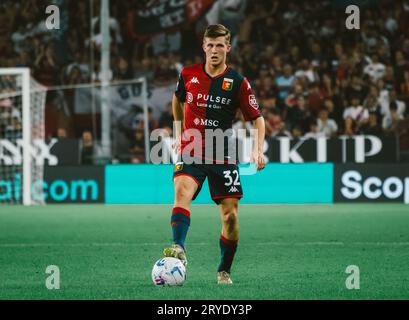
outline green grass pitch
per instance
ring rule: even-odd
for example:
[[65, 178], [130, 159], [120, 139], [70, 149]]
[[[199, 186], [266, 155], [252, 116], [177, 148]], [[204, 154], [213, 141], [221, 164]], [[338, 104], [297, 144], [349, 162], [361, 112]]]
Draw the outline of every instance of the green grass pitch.
[[[187, 241], [188, 259], [188, 279], [183, 287], [163, 288], [153, 286], [150, 273], [153, 263], [160, 258], [163, 247], [171, 242], [170, 214], [171, 206], [160, 205], [142, 206], [56, 205], [30, 207], [0, 206], [0, 299], [409, 299], [409, 206], [398, 204], [339, 204], [335, 205], [299, 205], [295, 206], [243, 205], [239, 207], [240, 235], [238, 251], [232, 271], [233, 286], [216, 286], [216, 270], [219, 260], [220, 221], [217, 206], [193, 205], [191, 212], [192, 221]], [[60, 270], [61, 286], [59, 290], [48, 290], [44, 284], [48, 276], [45, 272], [47, 265], [57, 265]], [[348, 290], [345, 285], [348, 274], [344, 272], [348, 265], [358, 265], [360, 272], [360, 290]]]

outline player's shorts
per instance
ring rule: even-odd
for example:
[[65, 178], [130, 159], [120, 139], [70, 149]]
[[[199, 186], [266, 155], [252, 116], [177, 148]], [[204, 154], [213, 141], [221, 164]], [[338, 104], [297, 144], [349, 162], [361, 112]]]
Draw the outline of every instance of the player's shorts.
[[184, 175], [192, 178], [197, 183], [198, 188], [192, 199], [193, 200], [197, 197], [207, 176], [212, 200], [218, 205], [224, 198], [237, 198], [239, 199], [243, 197], [243, 193], [240, 180], [239, 169], [236, 164], [188, 164], [181, 162], [175, 163], [173, 178]]

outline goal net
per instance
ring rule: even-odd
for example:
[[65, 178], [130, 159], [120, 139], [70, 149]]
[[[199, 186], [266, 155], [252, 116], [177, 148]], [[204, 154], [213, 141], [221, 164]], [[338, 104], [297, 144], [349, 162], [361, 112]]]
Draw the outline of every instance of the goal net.
[[35, 157], [45, 138], [44, 121], [44, 116], [46, 89], [30, 77], [30, 70], [26, 68], [0, 68], [0, 205], [7, 204], [22, 204], [27, 205], [44, 203], [43, 188], [44, 163]]

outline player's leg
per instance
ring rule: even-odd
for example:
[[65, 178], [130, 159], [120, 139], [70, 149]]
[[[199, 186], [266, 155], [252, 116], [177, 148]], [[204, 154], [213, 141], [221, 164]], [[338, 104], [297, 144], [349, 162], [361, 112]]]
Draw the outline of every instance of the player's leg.
[[174, 187], [175, 191], [174, 206], [172, 211], [171, 222], [173, 234], [173, 242], [180, 246], [184, 249], [185, 245], [184, 245], [186, 237], [190, 224], [190, 205], [192, 200], [194, 196], [197, 191], [199, 185], [192, 177], [184, 175], [180, 175], [174, 178]]
[[233, 261], [237, 248], [239, 232], [238, 217], [238, 198], [225, 198], [220, 201], [219, 207], [222, 225], [222, 230], [219, 243], [220, 243], [221, 256], [221, 260], [218, 269], [218, 284], [231, 284], [232, 282], [230, 278], [230, 272]]
[[191, 202], [197, 195], [200, 192], [201, 186], [206, 176], [194, 165], [186, 165], [182, 163], [175, 164], [174, 181], [175, 196], [174, 199], [174, 206], [172, 210], [171, 221], [173, 240], [173, 246], [163, 249], [164, 256], [171, 257], [175, 257], [181, 260], [186, 266], [187, 262], [185, 251], [185, 242], [190, 224], [190, 206]]
[[243, 196], [238, 167], [234, 164], [218, 164], [207, 166], [208, 172], [209, 186], [212, 198], [219, 207], [222, 224], [222, 232], [220, 238], [221, 261], [218, 268], [218, 272], [217, 276], [219, 284], [231, 284], [230, 271], [234, 256], [236, 252], [238, 240], [238, 201]]

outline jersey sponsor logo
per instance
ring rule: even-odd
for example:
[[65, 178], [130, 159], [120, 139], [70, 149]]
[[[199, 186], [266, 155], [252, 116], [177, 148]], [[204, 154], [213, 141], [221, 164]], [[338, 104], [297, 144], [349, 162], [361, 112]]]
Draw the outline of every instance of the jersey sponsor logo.
[[259, 107], [259, 106], [256, 99], [255, 95], [249, 95], [249, 98], [248, 96], [250, 106], [257, 110]]
[[223, 80], [222, 89], [227, 91], [231, 91], [233, 86], [233, 79], [228, 78], [224, 78]]
[[235, 192], [239, 192], [238, 188], [234, 186], [232, 186], [229, 190], [228, 192], [231, 193]]
[[220, 103], [225, 105], [229, 105], [230, 104], [232, 99], [224, 97], [219, 96], [215, 96], [206, 94], [202, 94], [200, 93], [198, 94], [197, 95], [197, 100], [201, 100], [202, 99], [207, 102], [218, 103]]
[[183, 166], [183, 162], [178, 162], [175, 164], [174, 171], [175, 172], [182, 170]]
[[192, 83], [190, 84], [200, 84], [199, 79], [198, 81], [197, 77], [193, 77], [190, 82]]
[[219, 125], [219, 121], [217, 120], [207, 119], [195, 118], [193, 121], [195, 125], [200, 125], [209, 126], [218, 127]]
[[193, 101], [193, 97], [192, 93], [188, 92], [187, 93], [187, 102], [190, 103]]

